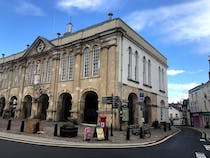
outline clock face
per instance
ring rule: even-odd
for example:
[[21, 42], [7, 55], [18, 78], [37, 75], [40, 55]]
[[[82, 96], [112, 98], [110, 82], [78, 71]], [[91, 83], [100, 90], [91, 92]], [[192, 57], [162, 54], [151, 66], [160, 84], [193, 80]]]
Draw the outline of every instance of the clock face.
[[37, 52], [40, 52], [38, 53], [42, 52], [45, 46], [43, 42], [40, 42], [38, 46], [37, 47]]

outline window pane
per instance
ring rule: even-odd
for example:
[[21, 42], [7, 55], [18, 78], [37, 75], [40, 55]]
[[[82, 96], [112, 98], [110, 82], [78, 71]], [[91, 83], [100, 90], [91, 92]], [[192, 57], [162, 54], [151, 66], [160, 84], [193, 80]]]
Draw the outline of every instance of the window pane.
[[50, 82], [51, 78], [52, 64], [52, 58], [50, 58], [49, 60], [48, 58], [48, 62], [47, 73], [47, 82]]
[[62, 56], [62, 61], [61, 59], [62, 64], [61, 71], [61, 81], [67, 80], [66, 79], [66, 54], [65, 52]]
[[89, 71], [88, 67], [89, 69], [89, 48], [86, 48], [84, 52], [84, 73], [83, 71], [84, 77], [88, 77]]
[[138, 52], [136, 52], [135, 55], [135, 80], [138, 81], [139, 79], [139, 61]]
[[43, 59], [42, 66], [41, 80], [41, 83], [44, 83], [45, 82], [46, 68], [47, 68], [46, 65], [46, 59]]
[[69, 58], [69, 80], [72, 80], [73, 78], [73, 69], [74, 61], [74, 57], [73, 53], [70, 53]]
[[129, 58], [128, 71], [128, 78], [131, 79], [132, 79], [132, 50], [129, 46]]
[[94, 47], [93, 52], [93, 76], [94, 76], [98, 75], [99, 71], [98, 73], [99, 67], [99, 47]]

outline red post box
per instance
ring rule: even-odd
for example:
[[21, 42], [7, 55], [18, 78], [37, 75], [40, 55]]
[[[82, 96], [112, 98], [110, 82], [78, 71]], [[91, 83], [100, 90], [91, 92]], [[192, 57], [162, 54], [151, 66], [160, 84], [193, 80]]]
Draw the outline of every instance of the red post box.
[[101, 114], [100, 117], [100, 121], [99, 122], [101, 127], [103, 128], [104, 134], [106, 134], [107, 127], [106, 126], [106, 116], [103, 114]]

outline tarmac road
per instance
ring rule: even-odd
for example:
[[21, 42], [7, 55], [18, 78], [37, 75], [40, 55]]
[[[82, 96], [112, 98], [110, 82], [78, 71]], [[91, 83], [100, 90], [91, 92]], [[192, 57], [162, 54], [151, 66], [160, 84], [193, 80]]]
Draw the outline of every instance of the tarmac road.
[[[181, 127], [181, 132], [168, 140], [160, 144], [155, 145], [150, 147], [144, 147], [115, 149], [109, 148], [111, 149], [79, 148], [53, 147], [27, 144], [4, 140], [0, 140], [0, 158], [201, 158], [210, 157], [210, 152], [205, 149], [204, 145], [208, 145], [210, 143], [206, 142], [200, 141], [201, 133], [192, 129], [184, 127]], [[200, 157], [199, 156], [200, 153]]]

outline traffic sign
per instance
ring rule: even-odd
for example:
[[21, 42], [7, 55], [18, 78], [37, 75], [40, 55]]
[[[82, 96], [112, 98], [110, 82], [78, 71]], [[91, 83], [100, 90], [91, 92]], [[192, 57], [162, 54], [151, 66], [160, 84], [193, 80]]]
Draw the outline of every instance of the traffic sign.
[[144, 100], [144, 93], [141, 93], [139, 94], [140, 100]]

